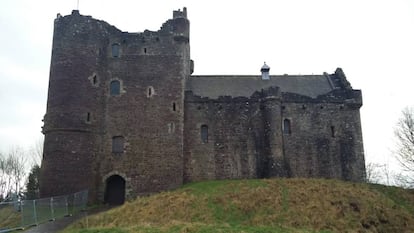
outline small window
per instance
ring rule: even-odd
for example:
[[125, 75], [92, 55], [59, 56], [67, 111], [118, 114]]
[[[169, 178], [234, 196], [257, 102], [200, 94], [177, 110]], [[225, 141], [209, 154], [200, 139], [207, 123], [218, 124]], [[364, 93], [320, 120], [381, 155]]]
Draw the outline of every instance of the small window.
[[335, 135], [335, 127], [333, 126], [330, 127], [331, 131], [331, 137], [333, 137], [334, 139]]
[[172, 123], [168, 123], [168, 133], [170, 133], [170, 134], [175, 132], [175, 125], [172, 121]]
[[93, 73], [92, 75], [88, 77], [88, 79], [92, 85], [94, 87], [98, 87], [99, 85], [99, 78], [96, 73]]
[[90, 123], [91, 119], [91, 113], [89, 112], [87, 112], [86, 118], [86, 122], [89, 123]]
[[149, 88], [148, 86], [147, 93], [147, 97], [151, 97], [155, 94], [154, 89], [151, 85]]
[[120, 81], [116, 80], [112, 81], [111, 80], [110, 87], [110, 95], [113, 96], [120, 95]]
[[115, 153], [123, 153], [124, 151], [124, 137], [120, 136], [116, 136], [112, 138], [112, 152]]
[[174, 101], [172, 107], [173, 111], [176, 111], [176, 103]]
[[120, 48], [119, 44], [115, 44], [117, 43], [113, 44], [112, 45], [112, 57], [119, 57]]
[[284, 119], [283, 124], [283, 133], [286, 134], [291, 134], [291, 123], [289, 119]]
[[201, 128], [201, 141], [204, 143], [208, 143], [208, 126], [206, 125], [202, 125]]
[[146, 55], [147, 51], [147, 48], [144, 48], [144, 52]]

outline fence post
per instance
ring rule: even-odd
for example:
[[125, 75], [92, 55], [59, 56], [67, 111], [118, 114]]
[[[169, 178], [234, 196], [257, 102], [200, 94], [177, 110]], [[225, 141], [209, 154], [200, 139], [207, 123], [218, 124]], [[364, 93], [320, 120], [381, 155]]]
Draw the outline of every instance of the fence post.
[[53, 201], [53, 197], [51, 197], [50, 200], [51, 215], [51, 219], [50, 220], [54, 221], [55, 219], [54, 214]]
[[88, 191], [89, 192], [87, 189], [85, 192], [84, 190], [83, 199], [83, 209], [85, 212], [88, 200], [88, 193], [89, 195]]
[[20, 200], [19, 202], [20, 206], [21, 220], [21, 226], [23, 229], [24, 225], [24, 208], [23, 210], [24, 207], [22, 203], [23, 201]]
[[66, 217], [69, 216], [68, 201], [68, 196], [65, 196], [65, 201], [66, 215], [65, 214]]
[[33, 200], [33, 212], [34, 210], [33, 214], [34, 220], [35, 225], [38, 225], [38, 222], [36, 208], [36, 200]]

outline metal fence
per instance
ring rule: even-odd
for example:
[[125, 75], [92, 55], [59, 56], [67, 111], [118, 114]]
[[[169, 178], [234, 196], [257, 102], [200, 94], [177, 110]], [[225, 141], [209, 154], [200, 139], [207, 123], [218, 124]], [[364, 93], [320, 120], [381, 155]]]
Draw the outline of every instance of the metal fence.
[[48, 198], [32, 200], [25, 200], [10, 202], [4, 202], [0, 203], [0, 233], [7, 232], [19, 229], [23, 229], [29, 226], [34, 226], [48, 221], [52, 221], [66, 216], [70, 216], [85, 210], [88, 198], [88, 191], [84, 190], [73, 194]]

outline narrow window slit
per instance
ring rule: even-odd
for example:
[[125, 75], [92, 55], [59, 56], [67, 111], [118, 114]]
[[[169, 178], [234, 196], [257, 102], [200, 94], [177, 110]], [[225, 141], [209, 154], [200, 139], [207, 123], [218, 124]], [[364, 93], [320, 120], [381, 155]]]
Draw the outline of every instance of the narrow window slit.
[[286, 134], [291, 134], [291, 123], [289, 119], [284, 119], [283, 124], [283, 133]]
[[202, 125], [201, 128], [201, 139], [202, 143], [208, 143], [208, 126], [206, 125]]
[[152, 86], [149, 86], [148, 85], [147, 90], [146, 94], [148, 98], [149, 98], [156, 94], [154, 88]]

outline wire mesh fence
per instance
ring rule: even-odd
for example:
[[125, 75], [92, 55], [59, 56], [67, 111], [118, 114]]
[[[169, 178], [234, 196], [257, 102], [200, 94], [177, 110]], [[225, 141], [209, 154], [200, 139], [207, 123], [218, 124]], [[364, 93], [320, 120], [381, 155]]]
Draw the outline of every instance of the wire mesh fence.
[[12, 230], [21, 229], [30, 226], [38, 225], [38, 224], [73, 215], [82, 211], [85, 210], [88, 198], [88, 191], [84, 190], [73, 194], [48, 198], [32, 200], [25, 200], [9, 202], [0, 202], [0, 233], [14, 231]]

